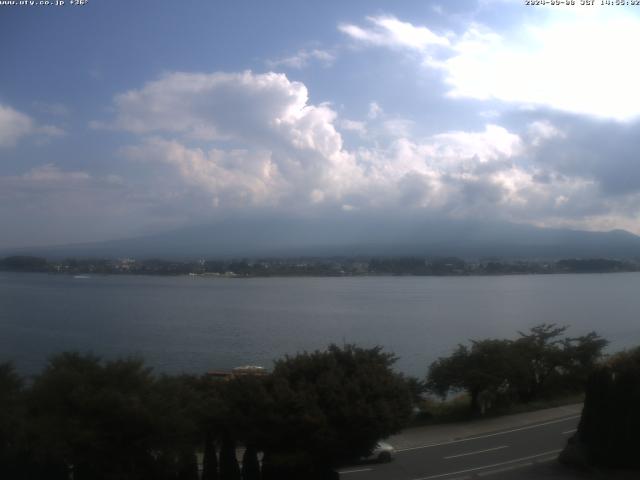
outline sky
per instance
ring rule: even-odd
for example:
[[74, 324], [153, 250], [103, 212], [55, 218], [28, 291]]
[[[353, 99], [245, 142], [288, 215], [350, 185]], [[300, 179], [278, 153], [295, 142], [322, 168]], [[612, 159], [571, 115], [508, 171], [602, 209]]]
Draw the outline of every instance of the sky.
[[640, 6], [601, 6], [528, 6], [521, 0], [400, 1], [218, 0], [147, 1], [89, 0], [80, 5], [12, 5], [0, 1], [0, 248], [97, 241], [143, 235], [232, 217], [381, 215], [431, 216], [458, 219], [488, 219], [536, 225], [591, 230], [625, 229], [640, 235], [640, 63], [636, 52], [640, 41]]

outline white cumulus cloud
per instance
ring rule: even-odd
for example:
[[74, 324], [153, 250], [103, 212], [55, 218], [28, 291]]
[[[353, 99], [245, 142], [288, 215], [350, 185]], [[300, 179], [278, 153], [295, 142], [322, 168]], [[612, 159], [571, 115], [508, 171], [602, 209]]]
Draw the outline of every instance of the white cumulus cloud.
[[0, 104], [0, 147], [5, 147], [14, 146], [20, 138], [32, 133], [35, 124], [29, 116], [14, 109]]
[[640, 65], [635, 61], [632, 46], [640, 43], [640, 17], [624, 9], [594, 10], [588, 8], [567, 12], [551, 12], [545, 16], [502, 33], [471, 21], [460, 34], [437, 35], [427, 26], [402, 21], [394, 17], [366, 17], [371, 27], [363, 27], [353, 24], [339, 24], [338, 29], [354, 40], [364, 45], [397, 49], [420, 54], [420, 65], [442, 71], [444, 80], [449, 87], [448, 95], [453, 98], [470, 98], [482, 100], [496, 100], [527, 107], [543, 107], [586, 116], [624, 121], [631, 121], [640, 115]]
[[[290, 81], [284, 74], [243, 72], [202, 74], [171, 73], [136, 90], [117, 96], [115, 100], [118, 111], [114, 126], [140, 134], [164, 134], [168, 139], [155, 138], [125, 151], [129, 155], [160, 160], [166, 164], [173, 164], [186, 181], [212, 192], [214, 204], [270, 202], [285, 198], [320, 198], [333, 198], [344, 186], [346, 179], [352, 180], [357, 173], [353, 157], [343, 149], [342, 137], [335, 127], [336, 113], [326, 104], [314, 105], [309, 103], [307, 89], [302, 83]], [[206, 142], [211, 148], [196, 146], [198, 142]]]
[[573, 113], [625, 121], [635, 118], [640, 114], [640, 93], [637, 88], [640, 78], [640, 69], [628, 46], [640, 43], [640, 19], [634, 16], [604, 14], [599, 17], [572, 15], [553, 18], [540, 25], [526, 25], [517, 33], [500, 34], [473, 26], [453, 45], [453, 54], [441, 63], [452, 96], [485, 99], [491, 98], [509, 102], [547, 107]]
[[28, 115], [18, 111], [9, 106], [0, 104], [0, 147], [13, 147], [23, 138], [31, 136], [35, 136], [38, 141], [54, 137], [58, 137], [66, 135], [65, 130], [54, 125], [40, 125]]
[[[553, 163], [531, 161], [553, 141], [564, 141], [566, 134], [545, 118], [531, 121], [518, 132], [495, 123], [487, 123], [482, 129], [444, 131], [425, 138], [416, 138], [407, 119], [386, 117], [378, 104], [372, 103], [370, 110], [382, 133], [378, 137], [365, 121], [339, 118], [329, 104], [310, 104], [306, 86], [282, 74], [218, 73], [169, 73], [136, 89], [115, 97], [116, 116], [110, 125], [139, 135], [140, 141], [121, 150], [124, 155], [149, 169], [150, 175], [160, 177], [164, 195], [173, 196], [175, 205], [189, 206], [185, 199], [194, 191], [199, 202], [204, 198], [209, 209], [265, 208], [303, 211], [318, 208], [364, 212], [379, 208], [401, 211], [415, 209], [459, 217], [482, 216], [550, 225], [569, 220], [588, 226], [621, 209], [620, 202], [604, 203], [597, 179], [586, 175], [569, 176], [558, 172]], [[344, 144], [339, 129], [375, 135], [373, 145], [366, 142], [349, 150]], [[626, 207], [629, 218], [639, 213]]]
[[424, 51], [433, 46], [448, 46], [449, 44], [447, 37], [437, 34], [425, 26], [416, 26], [408, 22], [404, 22], [392, 16], [371, 16], [366, 19], [371, 26], [367, 28], [352, 24], [339, 24], [338, 29], [345, 34], [355, 40], [369, 45], [390, 47], [407, 48], [419, 51]]

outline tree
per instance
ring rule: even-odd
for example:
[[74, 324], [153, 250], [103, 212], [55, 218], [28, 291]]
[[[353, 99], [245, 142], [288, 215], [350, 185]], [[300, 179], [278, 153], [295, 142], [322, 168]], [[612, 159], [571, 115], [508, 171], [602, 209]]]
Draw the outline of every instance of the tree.
[[0, 260], [0, 270], [37, 272], [47, 271], [49, 265], [46, 259], [38, 257], [28, 256], [12, 256]]
[[29, 393], [29, 415], [38, 463], [57, 466], [56, 469], [73, 469], [75, 480], [113, 478], [137, 478], [146, 474], [153, 462], [152, 451], [156, 420], [148, 408], [153, 378], [139, 359], [119, 360], [103, 364], [97, 356], [65, 353], [52, 358], [42, 374], [36, 377]]
[[562, 347], [567, 344], [559, 337], [564, 334], [568, 327], [544, 323], [531, 328], [528, 333], [519, 332], [520, 338], [514, 342], [514, 353], [513, 358], [516, 374], [512, 379], [513, 386], [522, 402], [529, 402], [539, 397], [551, 375], [558, 372], [559, 368], [567, 364], [569, 360], [567, 356], [568, 352]]
[[511, 366], [512, 342], [505, 340], [484, 340], [480, 341], [471, 341], [471, 348], [460, 344], [450, 357], [441, 357], [430, 366], [427, 378], [427, 385], [430, 391], [444, 397], [451, 391], [464, 390], [470, 395], [470, 409], [473, 414], [482, 413], [481, 396], [488, 396], [495, 399], [499, 394], [507, 391], [512, 373]]
[[568, 459], [582, 456], [569, 453], [572, 449], [581, 451], [591, 465], [619, 468], [629, 468], [640, 469], [640, 458], [638, 454], [638, 434], [640, 427], [640, 346], [629, 351], [620, 353], [614, 356], [605, 364], [595, 369], [590, 376], [587, 387], [584, 406], [577, 433], [570, 441], [570, 445], [561, 458]]
[[544, 394], [554, 394], [564, 390], [581, 391], [588, 376], [602, 356], [602, 351], [608, 342], [594, 332], [575, 338], [560, 338], [569, 327], [543, 323], [530, 329], [528, 333], [519, 332], [520, 336], [514, 343], [515, 350], [513, 358], [516, 375], [512, 378], [513, 387], [521, 401], [529, 402], [538, 398]]
[[217, 458], [215, 441], [211, 432], [207, 432], [205, 435], [205, 442], [203, 460], [202, 480], [218, 480], [218, 460]]
[[241, 480], [241, 474], [236, 455], [236, 444], [233, 438], [229, 435], [225, 435], [222, 442], [220, 457], [220, 480]]
[[178, 469], [177, 480], [198, 480], [198, 471], [197, 458], [195, 454], [192, 450], [186, 450], [181, 452], [178, 458]]
[[408, 377], [404, 377], [407, 387], [409, 390], [412, 401], [413, 406], [416, 406], [422, 403], [423, 398], [423, 394], [427, 391], [427, 387], [425, 383], [419, 379], [411, 376], [406, 376]]
[[452, 392], [463, 390], [469, 394], [471, 413], [482, 413], [485, 406], [498, 401], [509, 402], [516, 398], [526, 403], [544, 394], [554, 394], [581, 391], [588, 376], [600, 359], [607, 342], [594, 332], [575, 338], [561, 338], [568, 327], [559, 327], [554, 324], [541, 324], [531, 328], [528, 333], [519, 332], [520, 336], [517, 340], [503, 340], [489, 339], [471, 342], [471, 346], [459, 345], [450, 356], [440, 358], [431, 364], [427, 377], [427, 388], [433, 393], [445, 397]]
[[19, 463], [22, 452], [22, 438], [24, 430], [24, 412], [21, 407], [23, 394], [21, 378], [17, 375], [13, 366], [8, 363], [0, 363], [0, 478], [18, 478], [19, 473], [23, 466]]
[[262, 439], [261, 445], [265, 453], [264, 462], [273, 468], [297, 473], [299, 478], [326, 475], [329, 469], [349, 460], [368, 454], [379, 440], [399, 431], [408, 421], [411, 411], [411, 396], [404, 378], [390, 370], [395, 358], [392, 354], [384, 353], [380, 347], [364, 349], [349, 344], [341, 348], [333, 344], [327, 350], [289, 356], [277, 361], [269, 382], [271, 405], [267, 412], [268, 436]]
[[216, 422], [216, 427], [223, 437], [228, 437], [245, 445], [256, 445], [264, 439], [265, 432], [269, 432], [270, 427], [266, 422], [265, 415], [272, 407], [274, 401], [268, 388], [268, 378], [263, 376], [242, 375], [232, 377], [218, 384], [217, 391], [220, 397], [221, 405]]
[[245, 450], [243, 455], [242, 466], [242, 480], [260, 480], [260, 467], [257, 454], [258, 453], [256, 447], [252, 445], [248, 445]]
[[189, 462], [196, 449], [205, 447], [205, 429], [202, 423], [203, 411], [206, 407], [202, 396], [201, 379], [195, 376], [182, 374], [177, 376], [170, 376], [164, 375], [157, 379], [153, 385], [148, 408], [155, 418], [155, 436], [153, 442], [154, 452], [162, 452], [165, 462], [169, 463], [166, 469], [185, 470], [185, 464], [190, 469]]
[[570, 387], [576, 389], [584, 389], [589, 376], [595, 369], [602, 357], [604, 348], [608, 345], [608, 341], [600, 337], [597, 333], [592, 331], [586, 335], [574, 338], [568, 338], [563, 341], [563, 349], [565, 353], [565, 361], [562, 366], [566, 374], [564, 376], [570, 383]]

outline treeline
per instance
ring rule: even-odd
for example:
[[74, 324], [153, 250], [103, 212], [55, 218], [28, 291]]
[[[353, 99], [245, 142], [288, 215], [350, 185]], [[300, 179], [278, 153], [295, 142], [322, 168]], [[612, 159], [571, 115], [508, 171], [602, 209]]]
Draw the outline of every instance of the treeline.
[[547, 399], [583, 391], [589, 376], [597, 365], [608, 342], [594, 332], [574, 338], [565, 336], [567, 327], [553, 324], [542, 324], [532, 328], [526, 333], [520, 332], [517, 339], [490, 339], [471, 341], [470, 345], [459, 345], [450, 356], [440, 358], [430, 365], [426, 381], [426, 389], [432, 393], [445, 397], [456, 392], [466, 392], [470, 400], [471, 414], [481, 414], [493, 408], [504, 408], [517, 403], [528, 403], [543, 398]]
[[[269, 480], [338, 478], [333, 469], [344, 462], [368, 454], [379, 440], [400, 430], [409, 419], [412, 401], [408, 381], [390, 369], [396, 358], [378, 348], [364, 349], [349, 345], [342, 347], [332, 345], [327, 350], [284, 357], [276, 362], [270, 375], [234, 375], [224, 378], [191, 375], [157, 376], [139, 359], [104, 361], [91, 355], [65, 353], [52, 357], [42, 372], [31, 379], [21, 378], [9, 364], [0, 364], [0, 478], [15, 480], [108, 480], [197, 480], [200, 463], [202, 480]], [[240, 467], [236, 457], [237, 447], [245, 448]]]
[[640, 430], [640, 349], [603, 358], [606, 341], [593, 332], [577, 337], [566, 337], [566, 327], [542, 323], [512, 339], [475, 340], [432, 363], [424, 382], [402, 376], [391, 369], [396, 357], [379, 348], [365, 349], [350, 345], [280, 358], [269, 375], [234, 374], [224, 377], [213, 375], [156, 375], [139, 359], [102, 360], [90, 354], [64, 353], [51, 358], [41, 373], [31, 378], [21, 378], [10, 364], [0, 364], [0, 477], [15, 480], [197, 480], [251, 480], [324, 479], [337, 478], [334, 468], [369, 454], [377, 441], [401, 430], [410, 421], [415, 406], [423, 404], [425, 392], [446, 397], [465, 391], [469, 400], [469, 414], [477, 415], [519, 404], [586, 391], [584, 413], [573, 445], [587, 461], [596, 465], [638, 467], [637, 434]]
[[73, 258], [57, 261], [31, 256], [12, 256], [0, 259], [0, 270], [23, 272], [35, 272], [81, 274], [199, 275], [254, 277], [285, 276], [346, 276], [369, 275], [415, 275], [419, 276], [470, 275], [542, 274], [557, 273], [595, 273], [640, 271], [640, 264], [634, 260], [590, 259], [566, 259], [553, 262], [541, 261], [510, 261], [493, 259], [471, 262], [455, 257], [431, 258], [422, 257], [328, 258], [271, 259], [242, 259], [226, 260], [204, 259], [196, 261], [173, 261], [161, 259], [135, 259]]
[[489, 339], [473, 341], [468, 345], [459, 345], [451, 355], [439, 359], [431, 364], [424, 386], [426, 391], [442, 396], [465, 392], [469, 398], [469, 415], [478, 415], [493, 410], [507, 411], [515, 404], [524, 404], [539, 400], [548, 400], [576, 393], [584, 393], [584, 407], [577, 431], [559, 458], [565, 463], [582, 468], [598, 467], [632, 469], [632, 478], [637, 478], [636, 470], [640, 469], [640, 454], [638, 436], [640, 432], [640, 347], [608, 356], [602, 355], [607, 342], [594, 332], [574, 338], [565, 336], [567, 327], [550, 324], [541, 324], [519, 334], [517, 339]]

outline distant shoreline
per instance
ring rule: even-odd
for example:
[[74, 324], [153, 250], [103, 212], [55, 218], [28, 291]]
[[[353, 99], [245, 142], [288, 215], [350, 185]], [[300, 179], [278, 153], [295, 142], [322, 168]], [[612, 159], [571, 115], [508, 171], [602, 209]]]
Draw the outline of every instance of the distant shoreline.
[[100, 258], [53, 260], [32, 256], [14, 256], [0, 259], [0, 271], [29, 272], [80, 275], [119, 275], [123, 274], [165, 276], [177, 276], [182, 275], [204, 277], [243, 278], [282, 277], [345, 277], [368, 276], [430, 276], [434, 277], [453, 276], [485, 276], [570, 273], [615, 273], [640, 271], [640, 260], [624, 260], [601, 258], [571, 258], [552, 261], [544, 260], [507, 260], [494, 258], [470, 261], [455, 257], [376, 257], [370, 258], [354, 257], [332, 258], [283, 258], [228, 260], [202, 259], [194, 261], [175, 261], [160, 259], [135, 259], [131, 258], [111, 259]]
[[128, 272], [124, 273], [86, 272], [82, 274], [63, 272], [38, 271], [0, 270], [0, 274], [7, 273], [34, 274], [45, 274], [53, 276], [60, 276], [75, 277], [79, 279], [88, 279], [96, 277], [117, 277], [121, 276], [134, 277], [200, 278], [205, 279], [209, 278], [222, 279], [256, 279], [261, 278], [265, 279], [304, 278], [417, 278], [458, 278], [499, 277], [563, 275], [594, 275], [613, 274], [640, 273], [640, 270], [590, 272], [560, 272], [556, 271], [548, 272], [489, 273], [449, 274], [404, 274], [382, 273], [376, 274], [372, 273], [360, 274], [287, 274], [259, 275], [228, 275], [190, 274], [178, 273], [174, 274], [158, 273], [134, 273]]

